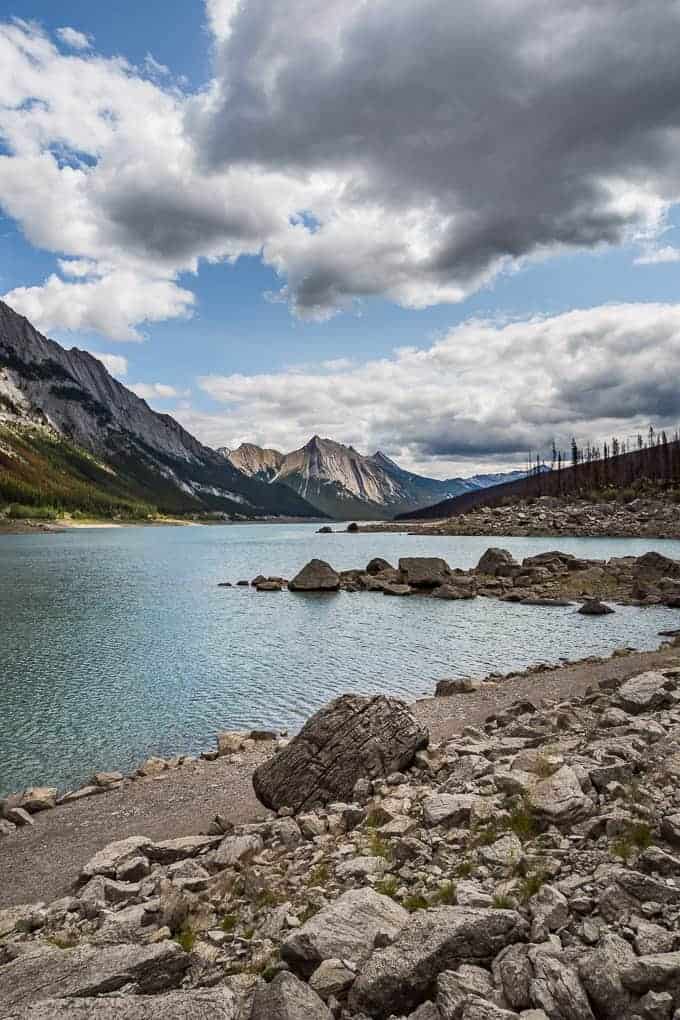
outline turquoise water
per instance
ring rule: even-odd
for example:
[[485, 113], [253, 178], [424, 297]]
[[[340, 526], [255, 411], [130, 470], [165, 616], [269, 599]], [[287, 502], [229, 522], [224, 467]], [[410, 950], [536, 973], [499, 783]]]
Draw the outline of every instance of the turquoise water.
[[[583, 618], [571, 608], [544, 609], [483, 600], [453, 602], [425, 599], [393, 599], [371, 594], [303, 595], [217, 588], [218, 581], [249, 579], [259, 573], [291, 576], [314, 555], [328, 560], [338, 569], [363, 566], [376, 554], [394, 562], [402, 555], [442, 555], [453, 566], [472, 566], [492, 540], [472, 537], [416, 537], [400, 534], [316, 535], [317, 525], [237, 525], [221, 527], [128, 528], [0, 537], [0, 794], [42, 781], [72, 788], [100, 767], [130, 769], [150, 754], [194, 753], [214, 746], [215, 733], [221, 728], [298, 727], [311, 712], [342, 691], [389, 692], [412, 698], [431, 692], [437, 678], [459, 674], [474, 675], [609, 651], [620, 644], [655, 648], [658, 630], [678, 625], [678, 614], [669, 610], [623, 608], [606, 618]], [[656, 549], [680, 559], [680, 541], [508, 538], [500, 542], [518, 557], [555, 547], [596, 558]]]

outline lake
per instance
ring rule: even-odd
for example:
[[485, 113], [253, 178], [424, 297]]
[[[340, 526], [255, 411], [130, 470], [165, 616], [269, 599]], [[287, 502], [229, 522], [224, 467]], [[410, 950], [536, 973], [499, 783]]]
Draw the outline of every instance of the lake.
[[451, 675], [482, 676], [493, 670], [506, 671], [536, 662], [605, 654], [624, 643], [644, 650], [658, 646], [658, 630], [677, 625], [677, 611], [620, 607], [614, 616], [585, 618], [570, 608], [536, 608], [482, 599], [452, 602], [430, 599], [395, 599], [373, 594], [302, 595], [217, 587], [218, 582], [252, 578], [259, 573], [290, 577], [315, 555], [339, 569], [363, 566], [375, 555], [395, 562], [402, 555], [440, 555], [459, 568], [473, 566], [489, 544], [501, 544], [519, 557], [555, 547], [587, 557], [639, 554], [653, 548], [680, 559], [679, 541], [604, 539], [491, 539], [484, 537], [416, 537], [403, 534], [316, 534], [317, 525], [247, 525], [101, 529], [0, 537], [0, 794], [47, 781], [62, 788], [79, 785], [98, 768], [130, 770], [151, 754], [195, 753], [214, 747], [217, 730], [265, 727], [296, 729], [318, 707], [343, 691], [396, 693], [410, 699], [432, 692], [436, 680]]

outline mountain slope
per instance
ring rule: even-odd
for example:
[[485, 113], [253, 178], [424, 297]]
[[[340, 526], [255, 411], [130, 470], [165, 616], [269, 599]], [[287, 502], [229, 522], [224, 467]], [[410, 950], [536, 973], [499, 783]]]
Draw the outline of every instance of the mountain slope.
[[[324, 513], [337, 519], [388, 519], [399, 513], [417, 509], [497, 482], [502, 475], [477, 476], [473, 479], [431, 479], [405, 470], [380, 451], [369, 457], [361, 455], [352, 447], [315, 436], [303, 447], [287, 454], [245, 443], [234, 451], [222, 450], [232, 464], [254, 477], [267, 482], [285, 484]], [[511, 472], [507, 480], [523, 477], [523, 472]]]
[[0, 301], [0, 502], [17, 500], [33, 502], [41, 498], [41, 486], [60, 501], [57, 505], [74, 505], [78, 498], [64, 501], [71, 481], [76, 491], [87, 476], [100, 497], [109, 493], [113, 499], [150, 504], [168, 512], [221, 511], [248, 517], [268, 515], [318, 516], [318, 512], [286, 486], [266, 483], [244, 474], [217, 452], [204, 446], [168, 415], [154, 412], [148, 405], [110, 375], [96, 357], [75, 348], [69, 351], [41, 335], [27, 320]]

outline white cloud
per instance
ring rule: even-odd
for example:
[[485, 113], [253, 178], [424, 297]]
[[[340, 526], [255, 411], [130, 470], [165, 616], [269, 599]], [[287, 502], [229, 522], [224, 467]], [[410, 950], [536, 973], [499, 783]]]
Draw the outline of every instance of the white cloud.
[[669, 429], [680, 422], [680, 401], [675, 368], [680, 358], [680, 305], [641, 304], [604, 306], [522, 321], [501, 322], [470, 320], [453, 329], [427, 349], [398, 348], [391, 357], [358, 364], [320, 366], [256, 375], [207, 376], [198, 381], [203, 391], [226, 407], [224, 413], [181, 412], [181, 421], [211, 445], [235, 446], [243, 440], [287, 450], [298, 447], [315, 432], [352, 444], [365, 453], [380, 448], [406, 465], [444, 477], [492, 464], [524, 463], [529, 450], [548, 452], [553, 438], [566, 450], [572, 434], [591, 441], [646, 429], [650, 422]]
[[179, 390], [172, 386], [160, 383], [137, 383], [135, 384], [129, 384], [129, 388], [138, 396], [146, 400], [167, 400], [186, 395], [187, 391]]
[[437, 0], [332, 0], [205, 0], [212, 45], [213, 77], [200, 92], [187, 93], [150, 53], [143, 68], [98, 55], [76, 28], [59, 30], [65, 53], [35, 24], [17, 21], [0, 24], [0, 207], [19, 224], [30, 243], [59, 257], [59, 270], [41, 285], [12, 291], [14, 303], [43, 326], [95, 330], [116, 339], [138, 339], [145, 323], [190, 313], [194, 299], [182, 281], [205, 259], [230, 263], [245, 254], [261, 256], [282, 280], [279, 294], [300, 316], [322, 320], [375, 294], [416, 309], [440, 302], [457, 302], [525, 259], [642, 238], [646, 262], [669, 259], [674, 248], [648, 252], [680, 194], [680, 69], [675, 46], [680, 20], [679, 4], [519, 0], [482, 0], [474, 9]]
[[86, 34], [68, 26], [57, 29], [57, 35], [64, 44], [76, 50], [86, 50], [92, 47], [91, 37]]
[[117, 377], [126, 377], [128, 370], [128, 360], [123, 356], [111, 353], [102, 353], [95, 351], [90, 351], [91, 354], [100, 361], [111, 374]]
[[652, 248], [647, 250], [635, 259], [635, 264], [640, 265], [650, 265], [666, 263], [672, 263], [680, 261], [680, 249], [673, 246], [665, 246], [654, 249]]

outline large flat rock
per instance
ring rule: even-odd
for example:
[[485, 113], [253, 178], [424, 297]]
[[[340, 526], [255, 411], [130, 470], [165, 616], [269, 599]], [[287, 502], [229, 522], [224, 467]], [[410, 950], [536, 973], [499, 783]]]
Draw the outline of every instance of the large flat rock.
[[299, 929], [288, 936], [281, 948], [281, 956], [298, 973], [309, 976], [322, 961], [333, 959], [349, 960], [357, 965], [370, 955], [377, 934], [385, 934], [392, 940], [410, 919], [409, 913], [391, 898], [365, 887], [347, 892], [311, 918]]
[[0, 1004], [0, 1020], [189, 1020], [236, 1020], [238, 1005], [232, 993], [227, 987], [209, 990], [177, 991], [154, 996], [136, 995], [51, 999], [34, 1003], [9, 1014], [5, 1014]]
[[130, 985], [146, 995], [178, 987], [191, 958], [172, 940], [150, 945], [124, 944], [101, 948], [86, 945], [73, 949], [60, 949], [40, 945], [30, 949], [0, 968], [0, 1002], [9, 1015], [14, 1008], [23, 1007], [43, 999], [94, 996], [109, 993]]
[[350, 994], [350, 1007], [358, 1012], [362, 1011], [373, 1017], [389, 1017], [393, 1012], [401, 1016], [424, 1001], [439, 972], [455, 968], [463, 962], [488, 963], [507, 945], [519, 941], [526, 936], [527, 926], [519, 914], [510, 910], [488, 910], [459, 907], [439, 907], [416, 912], [391, 946], [375, 951], [362, 968]]

